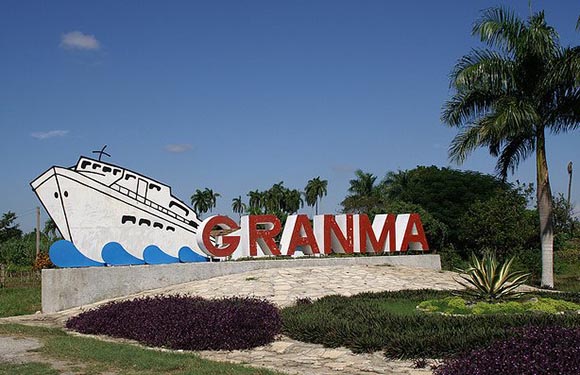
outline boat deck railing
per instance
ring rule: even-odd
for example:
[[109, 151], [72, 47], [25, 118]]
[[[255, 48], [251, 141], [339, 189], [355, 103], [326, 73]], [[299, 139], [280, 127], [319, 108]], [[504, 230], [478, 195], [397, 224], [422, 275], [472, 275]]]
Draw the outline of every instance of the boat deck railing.
[[190, 221], [184, 217], [164, 207], [159, 205], [152, 201], [140, 195], [135, 192], [128, 189], [117, 184], [112, 184], [111, 187], [122, 194], [127, 196], [140, 202], [143, 203], [156, 210], [166, 214], [186, 224], [190, 225]]

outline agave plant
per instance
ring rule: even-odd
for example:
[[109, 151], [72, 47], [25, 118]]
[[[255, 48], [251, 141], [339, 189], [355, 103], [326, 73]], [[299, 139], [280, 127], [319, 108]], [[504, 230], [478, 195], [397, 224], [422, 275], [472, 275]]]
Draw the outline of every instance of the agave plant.
[[530, 274], [518, 271], [510, 272], [510, 268], [514, 259], [513, 257], [500, 265], [493, 253], [486, 253], [481, 260], [472, 254], [470, 267], [463, 269], [459, 269], [461, 281], [456, 279], [458, 283], [466, 288], [461, 294], [479, 300], [484, 300], [490, 302], [496, 302], [500, 300], [515, 299], [520, 297], [524, 294], [515, 290], [526, 282]]

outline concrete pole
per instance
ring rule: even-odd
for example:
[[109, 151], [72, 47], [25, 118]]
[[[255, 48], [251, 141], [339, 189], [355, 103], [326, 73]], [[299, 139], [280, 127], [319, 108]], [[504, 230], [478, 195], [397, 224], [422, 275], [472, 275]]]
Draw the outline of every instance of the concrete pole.
[[40, 207], [37, 206], [36, 209], [36, 258], [38, 258], [40, 251]]
[[572, 180], [573, 168], [573, 164], [571, 160], [568, 164], [567, 168], [569, 176], [568, 194], [567, 198], [568, 208], [570, 208], [571, 200], [571, 188]]

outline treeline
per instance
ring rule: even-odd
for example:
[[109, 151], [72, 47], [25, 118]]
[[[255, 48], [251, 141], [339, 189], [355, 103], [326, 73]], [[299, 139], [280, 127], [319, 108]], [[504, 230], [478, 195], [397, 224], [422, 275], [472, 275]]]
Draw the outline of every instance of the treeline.
[[[471, 171], [463, 171], [445, 168], [419, 166], [415, 169], [388, 173], [380, 182], [375, 175], [358, 170], [355, 179], [351, 180], [348, 194], [341, 204], [343, 212], [364, 213], [368, 214], [417, 212], [421, 215], [430, 246], [441, 254], [445, 267], [449, 269], [459, 265], [472, 253], [479, 255], [492, 250], [500, 259], [515, 256], [520, 265], [538, 277], [541, 272], [539, 222], [538, 211], [534, 204], [534, 189], [532, 185], [510, 184], [494, 176]], [[580, 237], [580, 226], [572, 214], [572, 209], [561, 194], [554, 198], [553, 219], [556, 251], [569, 239]]]
[[52, 219], [46, 222], [40, 238], [40, 247], [41, 253], [39, 259], [37, 259], [36, 248], [36, 232], [23, 233], [17, 222], [17, 215], [13, 212], [9, 211], [3, 214], [0, 220], [0, 264], [8, 265], [8, 269], [17, 270], [29, 269], [34, 265], [36, 260], [41, 268], [50, 264], [47, 259], [46, 255], [51, 244], [61, 237]]
[[[448, 269], [464, 265], [464, 261], [473, 253], [480, 256], [489, 251], [493, 252], [501, 259], [515, 256], [520, 268], [528, 270], [538, 277], [541, 272], [539, 222], [538, 210], [535, 206], [534, 187], [530, 184], [510, 184], [495, 176], [480, 173], [433, 166], [419, 166], [413, 169], [386, 173], [382, 179], [375, 175], [357, 169], [344, 199], [340, 204], [342, 213], [364, 213], [372, 217], [377, 214], [389, 213], [398, 214], [411, 212], [420, 214], [431, 249], [441, 254], [444, 267]], [[318, 210], [318, 203], [327, 192], [328, 182], [318, 177], [308, 181], [304, 191], [287, 188], [282, 181], [265, 190], [254, 190], [247, 193], [247, 205], [241, 195], [232, 200], [232, 211], [241, 214], [276, 214], [283, 222], [288, 215], [297, 213], [304, 203]], [[556, 250], [573, 237], [580, 238], [580, 226], [566, 200], [560, 195], [554, 198], [553, 218]], [[216, 193], [207, 188], [198, 191], [191, 197], [193, 208], [206, 207], [208, 212], [215, 204]], [[198, 199], [207, 199], [208, 204], [200, 205]]]

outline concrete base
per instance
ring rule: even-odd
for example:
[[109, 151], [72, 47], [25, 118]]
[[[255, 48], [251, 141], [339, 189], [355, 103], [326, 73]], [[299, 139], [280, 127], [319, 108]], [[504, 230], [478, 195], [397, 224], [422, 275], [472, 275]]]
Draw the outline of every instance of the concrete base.
[[198, 263], [186, 263], [159, 265], [155, 265], [50, 269], [42, 270], [42, 313], [51, 313], [108, 299], [126, 296], [148, 290], [189, 282], [262, 269], [277, 268], [345, 266], [354, 265], [394, 265], [441, 270], [440, 255], [426, 254], [424, 255], [405, 255], [395, 256], [302, 258], [282, 260], [263, 260]]

